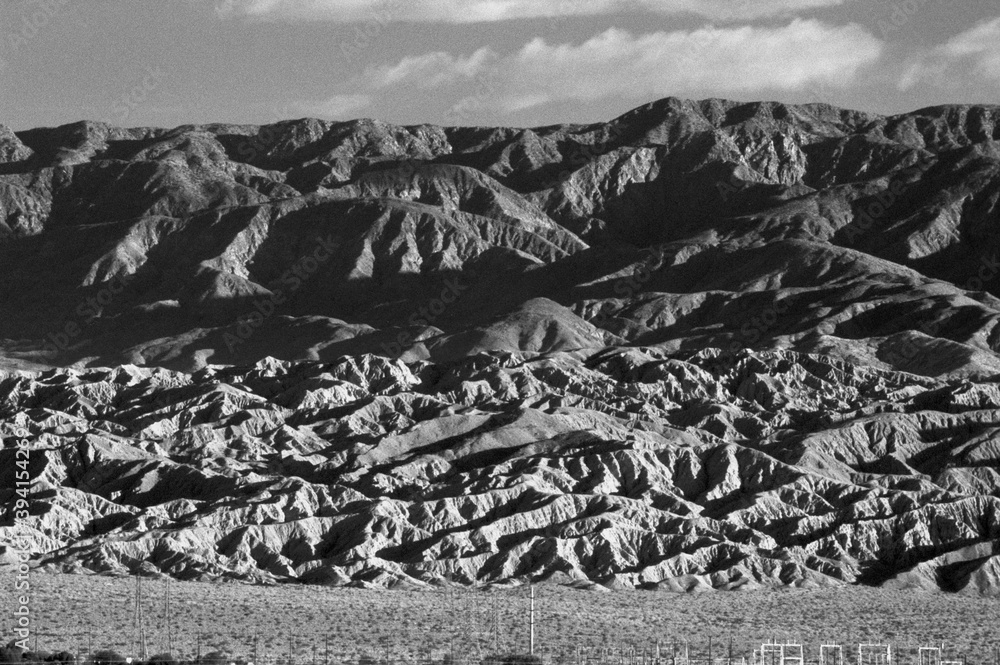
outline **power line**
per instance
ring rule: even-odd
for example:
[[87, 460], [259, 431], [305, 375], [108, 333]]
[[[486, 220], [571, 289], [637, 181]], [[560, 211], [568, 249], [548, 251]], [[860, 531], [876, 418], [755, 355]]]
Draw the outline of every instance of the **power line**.
[[533, 584], [529, 584], [529, 651], [529, 655], [534, 655], [535, 641], [535, 619], [534, 615], [535, 609], [535, 597]]
[[165, 592], [165, 615], [167, 635], [167, 653], [173, 655], [173, 649], [172, 620], [170, 601], [170, 578], [168, 577], [166, 581]]
[[144, 661], [148, 660], [148, 654], [143, 614], [142, 595], [141, 576], [136, 573], [135, 578], [134, 606], [133, 615], [133, 632], [134, 647], [133, 652], [139, 652], [141, 657]]

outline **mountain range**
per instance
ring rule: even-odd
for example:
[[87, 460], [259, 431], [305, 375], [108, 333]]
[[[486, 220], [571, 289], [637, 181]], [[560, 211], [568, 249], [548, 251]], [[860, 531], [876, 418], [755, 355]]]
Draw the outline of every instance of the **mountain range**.
[[[691, 590], [853, 584], [1000, 594], [1000, 106], [941, 106], [889, 117], [831, 107], [666, 98], [600, 124], [518, 128], [395, 126], [371, 120], [128, 129], [90, 122], [17, 132], [0, 128], [0, 435], [30, 432], [36, 492], [30, 528], [38, 564], [57, 571], [145, 572], [185, 578], [389, 586], [550, 579], [572, 584]], [[13, 487], [13, 447], [0, 449], [0, 480]]]

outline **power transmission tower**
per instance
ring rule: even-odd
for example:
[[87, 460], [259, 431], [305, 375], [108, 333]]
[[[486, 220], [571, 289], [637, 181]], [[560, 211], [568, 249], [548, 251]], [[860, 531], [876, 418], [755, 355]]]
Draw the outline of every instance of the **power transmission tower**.
[[170, 578], [167, 577], [165, 589], [165, 616], [167, 636], [167, 653], [173, 655], [172, 619], [170, 601]]
[[481, 661], [482, 657], [482, 625], [481, 608], [479, 590], [472, 586], [469, 591], [471, 602], [471, 607], [467, 608], [470, 637], [474, 641], [468, 651], [471, 661], [477, 663]]
[[143, 613], [142, 595], [141, 576], [137, 573], [135, 577], [136, 581], [135, 587], [133, 621], [135, 647], [133, 653], [138, 652], [141, 659], [144, 661], [148, 661], [148, 654]]
[[530, 584], [529, 585], [529, 654], [534, 656], [535, 636], [535, 617], [534, 619], [535, 603], [534, 586]]
[[493, 598], [492, 627], [493, 637], [493, 654], [499, 657], [500, 651], [500, 627], [499, 604], [499, 593], [494, 591]]

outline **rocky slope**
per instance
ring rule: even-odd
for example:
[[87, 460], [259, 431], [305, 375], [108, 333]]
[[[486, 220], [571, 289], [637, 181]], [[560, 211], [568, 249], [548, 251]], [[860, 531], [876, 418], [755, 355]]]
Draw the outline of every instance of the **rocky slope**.
[[[0, 382], [4, 435], [23, 427], [34, 441], [31, 464], [36, 486], [29, 536], [42, 566], [66, 571], [139, 572], [194, 578], [407, 585], [453, 580], [470, 584], [529, 578], [685, 591], [779, 585], [808, 586], [853, 583], [994, 593], [1000, 588], [1000, 389], [996, 382], [939, 381], [790, 352], [701, 352], [679, 357], [651, 347], [582, 354], [479, 354], [448, 363], [412, 362], [365, 355], [325, 363], [266, 360], [247, 368], [210, 367], [193, 374], [125, 366], [114, 369], [8, 373]], [[13, 484], [14, 450], [0, 450], [0, 475], [6, 488]]]
[[[527, 129], [398, 127], [371, 120], [123, 129], [90, 122], [16, 133], [0, 126], [0, 379], [0, 501], [9, 506], [15, 428], [29, 430], [37, 486], [29, 534], [41, 565], [67, 570], [144, 571], [187, 577], [372, 584], [435, 582], [450, 577], [469, 583], [532, 577], [675, 589], [855, 583], [1000, 593], [998, 448], [993, 429], [1000, 410], [1000, 108], [947, 106], [887, 117], [827, 107], [669, 98], [601, 124]], [[0, 557], [10, 558], [11, 514], [0, 525]]]
[[264, 126], [205, 125], [163, 129], [121, 129], [93, 122], [15, 133], [0, 128], [0, 271], [6, 315], [0, 322], [0, 355], [8, 367], [154, 365], [192, 372], [208, 364], [251, 364], [262, 358], [329, 360], [346, 353], [382, 353], [410, 359], [453, 360], [475, 351], [551, 351], [619, 344], [655, 345], [669, 350], [791, 348], [932, 376], [987, 376], [997, 371], [1000, 166], [1000, 109], [989, 107], [939, 107], [888, 118], [823, 106], [664, 99], [601, 125], [521, 129], [398, 127], [366, 120], [339, 123], [305, 119]]

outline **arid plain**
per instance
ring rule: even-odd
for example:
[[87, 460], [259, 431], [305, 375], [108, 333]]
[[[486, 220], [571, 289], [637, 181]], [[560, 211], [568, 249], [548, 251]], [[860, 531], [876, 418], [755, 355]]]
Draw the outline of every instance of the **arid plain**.
[[[891, 643], [902, 664], [915, 662], [917, 646], [944, 644], [946, 658], [965, 657], [970, 665], [993, 662], [993, 649], [1000, 645], [1000, 602], [990, 597], [849, 587], [821, 589], [787, 589], [688, 594], [626, 590], [606, 591], [536, 584], [536, 649], [553, 662], [573, 661], [579, 647], [594, 656], [602, 648], [620, 650], [654, 651], [658, 640], [662, 657], [670, 659], [672, 643], [680, 654], [686, 641], [692, 661], [706, 659], [711, 637], [714, 658], [727, 658], [730, 637], [735, 660], [767, 640], [800, 640], [806, 647], [807, 660], [816, 660], [820, 643], [841, 643], [853, 663], [859, 641]], [[383, 660], [387, 643], [391, 660], [443, 659], [453, 645], [457, 656], [476, 659], [492, 651], [494, 606], [498, 607], [501, 651], [527, 650], [528, 588], [388, 590], [289, 585], [253, 585], [171, 581], [170, 586], [175, 652], [185, 657], [196, 654], [200, 632], [202, 654], [219, 649], [250, 660], [255, 632], [258, 636], [258, 662], [287, 658], [290, 641], [297, 660], [304, 663], [324, 662], [328, 642], [330, 663], [355, 662], [364, 655]], [[32, 576], [40, 648], [86, 651], [89, 625], [93, 648], [112, 647], [126, 653], [134, 648], [133, 611], [136, 582], [130, 577], [39, 573]], [[166, 651], [163, 579], [143, 582], [144, 611], [149, 652]], [[13, 601], [6, 594], [0, 598], [0, 612], [8, 618]], [[0, 585], [9, 585], [9, 573], [0, 573]]]

